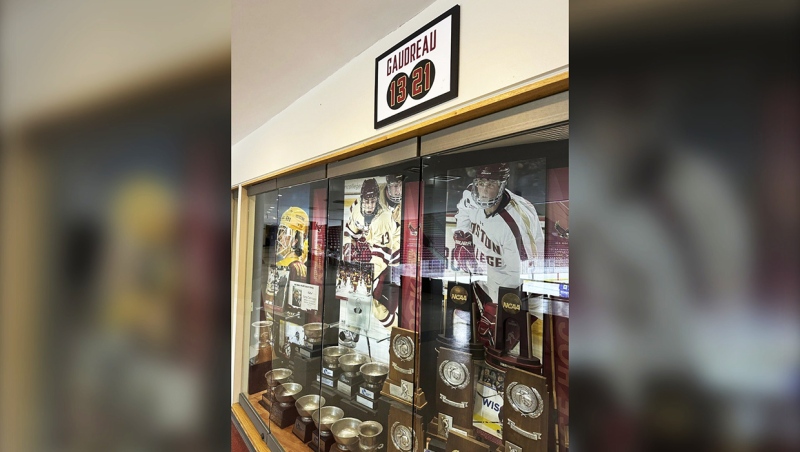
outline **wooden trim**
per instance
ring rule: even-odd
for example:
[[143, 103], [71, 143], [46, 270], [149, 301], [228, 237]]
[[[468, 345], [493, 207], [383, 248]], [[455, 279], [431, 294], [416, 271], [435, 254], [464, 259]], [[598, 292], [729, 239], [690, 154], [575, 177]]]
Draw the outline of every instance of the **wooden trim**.
[[241, 427], [246, 437], [244, 439], [250, 443], [257, 452], [269, 452], [269, 449], [256, 428], [252, 423], [244, 410], [240, 404], [237, 402], [232, 405], [231, 410], [232, 413]]
[[352, 157], [415, 137], [421, 136], [494, 113], [555, 94], [569, 90], [569, 71], [561, 73], [518, 88], [440, 115], [430, 119], [340, 150], [325, 154], [246, 181], [240, 185], [249, 186], [273, 178], [297, 172], [312, 166], [330, 163]]
[[235, 271], [234, 280], [234, 296], [231, 302], [231, 319], [232, 323], [231, 340], [231, 350], [232, 354], [231, 369], [232, 384], [231, 389], [231, 402], [237, 400], [247, 376], [243, 369], [243, 364], [246, 360], [244, 340], [249, 333], [245, 320], [250, 295], [247, 290], [248, 258], [248, 250], [252, 247], [253, 239], [250, 211], [252, 200], [248, 197], [246, 187], [240, 187], [238, 206], [237, 223], [235, 244], [234, 267]]

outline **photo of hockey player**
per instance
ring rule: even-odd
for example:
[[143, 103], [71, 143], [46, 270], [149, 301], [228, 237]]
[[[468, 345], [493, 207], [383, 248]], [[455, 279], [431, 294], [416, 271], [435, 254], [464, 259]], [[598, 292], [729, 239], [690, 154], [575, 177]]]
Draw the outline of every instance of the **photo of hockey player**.
[[[543, 225], [533, 204], [526, 198], [514, 192], [525, 185], [518, 184], [524, 178], [537, 181], [538, 185], [543, 186], [545, 177], [544, 158], [531, 161], [480, 165], [459, 171], [468, 177], [457, 177], [470, 183], [461, 191], [460, 196], [451, 196], [458, 199], [455, 214], [452, 218], [452, 241], [451, 256], [456, 278], [466, 275], [472, 284], [480, 315], [480, 321], [477, 328], [480, 340], [486, 345], [495, 346], [494, 327], [497, 310], [498, 291], [500, 287], [520, 287], [525, 279], [530, 279], [537, 270], [542, 271], [544, 244]], [[516, 187], [511, 183], [511, 166], [520, 169]], [[517, 345], [520, 336], [511, 334], [511, 348]], [[538, 202], [544, 202], [543, 191], [537, 194]]]
[[387, 175], [379, 177], [356, 179], [345, 181], [345, 193], [343, 219], [342, 255], [340, 271], [344, 269], [336, 294], [338, 298], [359, 302], [363, 296], [369, 303], [369, 312], [376, 321], [371, 323], [374, 329], [372, 337], [387, 337], [392, 326], [397, 324], [399, 301], [400, 225], [401, 221], [403, 176]]
[[[307, 213], [299, 207], [290, 207], [284, 211], [280, 218], [276, 241], [276, 267], [274, 277], [277, 281], [275, 293], [275, 307], [283, 307], [288, 301], [288, 281], [307, 282], [308, 276], [306, 263], [308, 254], [308, 243], [307, 236], [309, 220]], [[268, 287], [270, 283], [276, 284], [270, 280]]]

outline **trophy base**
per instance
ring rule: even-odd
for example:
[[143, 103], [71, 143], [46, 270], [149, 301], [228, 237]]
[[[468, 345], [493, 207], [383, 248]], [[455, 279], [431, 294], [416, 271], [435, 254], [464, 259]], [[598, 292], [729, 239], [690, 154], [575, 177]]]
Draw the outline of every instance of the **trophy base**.
[[364, 379], [360, 375], [352, 378], [347, 376], [343, 374], [339, 378], [336, 389], [345, 397], [351, 399], [356, 396], [359, 392], [359, 386], [363, 383]]
[[322, 347], [321, 342], [318, 344], [313, 344], [306, 341], [303, 345], [297, 344], [295, 346], [297, 355], [303, 358], [310, 358], [321, 357], [322, 353]]
[[285, 407], [278, 403], [273, 403], [270, 413], [269, 419], [281, 429], [285, 428], [293, 424], [297, 418], [298, 414], [295, 406]]
[[259, 400], [259, 404], [263, 407], [269, 412], [274, 402], [272, 389], [267, 389], [262, 395], [261, 399]]
[[470, 354], [473, 360], [483, 361], [485, 358], [485, 346], [481, 343], [466, 343], [457, 341], [453, 338], [449, 338], [442, 334], [438, 334], [437, 340], [441, 345], [454, 350]]
[[338, 384], [341, 373], [341, 369], [334, 369], [322, 368], [320, 373], [316, 374], [316, 381], [321, 385], [332, 389], [336, 389]]
[[292, 433], [304, 443], [308, 443], [312, 439], [312, 435], [316, 428], [313, 422], [308, 422], [304, 421], [300, 416], [296, 418], [293, 429]]
[[321, 357], [311, 358], [304, 358], [300, 356], [295, 356], [290, 362], [289, 367], [293, 372], [292, 378], [294, 382], [300, 383], [304, 387], [308, 386], [315, 380], [315, 376], [319, 371], [321, 363]]
[[312, 434], [312, 438], [310, 444], [309, 442], [309, 447], [316, 452], [330, 452], [333, 447], [335, 440], [330, 432], [325, 432], [321, 434], [319, 430], [314, 430]]
[[402, 381], [399, 385], [387, 379], [384, 383], [380, 393], [384, 396], [407, 405], [411, 405], [418, 409], [424, 408], [427, 404], [426, 398], [422, 389], [418, 387], [411, 394], [407, 389], [409, 385], [407, 381], [405, 386]]
[[524, 370], [537, 375], [541, 375], [543, 367], [541, 362], [537, 357], [527, 358], [509, 355], [503, 351], [491, 348], [487, 348], [486, 353], [486, 362], [502, 369], [509, 368], [516, 368]]
[[359, 404], [371, 410], [377, 410], [377, 402], [381, 396], [381, 392], [370, 385], [365, 383], [363, 383], [357, 386], [357, 391], [355, 401]]

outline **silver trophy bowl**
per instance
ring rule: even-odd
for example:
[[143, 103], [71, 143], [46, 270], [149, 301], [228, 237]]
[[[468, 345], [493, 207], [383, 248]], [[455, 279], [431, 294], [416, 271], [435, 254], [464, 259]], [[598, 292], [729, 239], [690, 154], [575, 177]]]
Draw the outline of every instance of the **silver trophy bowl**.
[[319, 322], [314, 322], [303, 325], [304, 332], [306, 340], [309, 344], [316, 345], [322, 343], [323, 329], [323, 324]]
[[282, 384], [288, 382], [292, 375], [292, 370], [285, 368], [278, 368], [270, 371], [265, 374], [265, 377], [269, 386], [273, 388]]
[[321, 434], [328, 432], [330, 432], [332, 424], [333, 424], [344, 417], [344, 412], [341, 408], [333, 406], [325, 406], [313, 412], [311, 417]]
[[340, 449], [352, 451], [358, 451], [357, 446], [359, 439], [358, 427], [361, 422], [359, 419], [353, 418], [342, 418], [334, 423], [331, 427], [331, 431]]
[[325, 398], [315, 394], [311, 394], [300, 397], [296, 400], [295, 405], [300, 416], [305, 422], [312, 422], [311, 414], [326, 404]]
[[339, 346], [334, 346], [323, 349], [322, 356], [323, 362], [325, 367], [330, 369], [334, 369], [338, 368], [339, 364], [339, 358], [343, 355], [351, 352], [350, 348]]
[[360, 371], [369, 387], [374, 388], [380, 388], [383, 384], [389, 373], [389, 367], [387, 364], [376, 362], [364, 364], [360, 367]]
[[274, 395], [276, 400], [280, 403], [285, 406], [289, 406], [295, 402], [297, 395], [301, 392], [303, 388], [301, 384], [295, 383], [285, 383], [275, 389]]
[[362, 365], [368, 363], [370, 360], [369, 356], [359, 353], [348, 353], [340, 357], [338, 363], [346, 375], [351, 378], [357, 375]]
[[375, 421], [367, 421], [361, 423], [358, 428], [359, 436], [359, 446], [362, 451], [371, 451], [379, 448], [378, 439], [379, 435], [383, 432], [383, 425]]

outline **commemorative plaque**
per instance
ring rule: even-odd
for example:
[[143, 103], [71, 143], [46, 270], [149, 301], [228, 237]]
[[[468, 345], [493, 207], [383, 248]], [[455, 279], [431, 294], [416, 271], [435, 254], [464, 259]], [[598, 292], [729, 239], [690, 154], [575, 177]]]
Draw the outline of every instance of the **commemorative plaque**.
[[490, 446], [469, 437], [463, 435], [453, 430], [447, 438], [446, 448], [446, 452], [490, 452]]
[[387, 448], [389, 452], [402, 452], [423, 451], [422, 418], [420, 415], [412, 413], [412, 408], [391, 402], [389, 409], [388, 419], [387, 423], [388, 427]]
[[391, 333], [390, 348], [390, 361], [388, 377], [384, 383], [381, 394], [392, 399], [420, 408], [424, 407], [427, 402], [418, 382], [415, 371], [419, 357], [416, 351], [418, 342], [416, 332], [393, 326]]
[[519, 369], [509, 368], [506, 373], [506, 385], [504, 393], [503, 420], [503, 444], [505, 452], [538, 452], [547, 450], [548, 406], [548, 401], [545, 378]]
[[472, 436], [472, 428], [474, 397], [474, 382], [472, 358], [470, 354], [442, 347], [439, 351], [437, 362], [437, 393], [436, 406], [437, 412], [431, 422], [428, 431], [443, 440], [447, 438], [450, 431], [456, 431], [466, 436]]
[[[495, 347], [487, 349], [487, 360], [497, 365], [506, 367], [513, 366], [535, 373], [541, 373], [541, 361], [532, 354], [533, 348], [531, 340], [531, 327], [533, 318], [528, 310], [527, 302], [523, 302], [518, 288], [500, 287], [498, 295], [499, 300], [495, 328]], [[520, 350], [518, 354], [512, 352], [518, 342]]]

